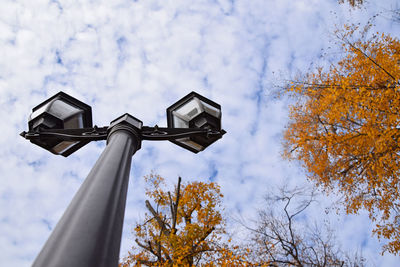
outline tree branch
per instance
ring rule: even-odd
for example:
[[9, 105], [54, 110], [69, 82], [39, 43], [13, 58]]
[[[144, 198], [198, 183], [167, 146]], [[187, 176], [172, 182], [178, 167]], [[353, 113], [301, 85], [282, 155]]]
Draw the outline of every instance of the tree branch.
[[161, 219], [157, 213], [153, 208], [148, 200], [145, 201], [146, 206], [148, 209], [152, 214], [156, 220], [162, 230], [164, 234], [164, 235], [169, 236], [170, 232], [166, 227], [164, 222]]
[[176, 200], [174, 204], [173, 205], [173, 211], [172, 216], [173, 214], [172, 228], [172, 230], [175, 234], [176, 230], [176, 224], [177, 218], [178, 208], [180, 197], [180, 191], [181, 181], [181, 177], [179, 177], [178, 180], [176, 196]]
[[347, 39], [344, 41], [354, 49], [360, 52], [361, 53], [374, 64], [382, 70], [389, 76], [393, 79], [394, 82], [398, 83], [397, 79], [384, 68], [381, 66], [373, 59], [369, 56], [363, 51], [355, 46], [349, 41]]

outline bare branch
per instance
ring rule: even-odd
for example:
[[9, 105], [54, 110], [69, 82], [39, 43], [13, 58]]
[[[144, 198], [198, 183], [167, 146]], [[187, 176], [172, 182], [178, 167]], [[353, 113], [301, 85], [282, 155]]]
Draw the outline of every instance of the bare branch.
[[172, 226], [172, 230], [175, 234], [176, 230], [176, 225], [178, 209], [179, 202], [180, 196], [181, 176], [180, 178], [179, 176], [176, 192], [176, 200], [173, 206], [173, 212], [172, 214], [173, 216]]
[[152, 213], [152, 214], [156, 220], [162, 230], [164, 234], [164, 235], [169, 236], [170, 233], [166, 227], [164, 222], [161, 219], [159, 215], [153, 208], [148, 200], [145, 201], [147, 209]]
[[[296, 216], [302, 213], [311, 205], [315, 198], [315, 194], [314, 190], [296, 188], [291, 191], [281, 187], [279, 195], [270, 194], [266, 198], [267, 208], [259, 212], [258, 228], [245, 227], [252, 232], [253, 241], [250, 245], [254, 252], [253, 257], [258, 260], [258, 265], [263, 266], [333, 266], [337, 267], [342, 266], [350, 267], [357, 266], [363, 266], [363, 259], [348, 257], [340, 251], [339, 245], [335, 244], [331, 234], [325, 235], [332, 231], [325, 225], [310, 228], [307, 224], [303, 225], [300, 221], [296, 220]], [[283, 202], [281, 212], [277, 214], [272, 210], [282, 201]], [[267, 263], [265, 259], [269, 259]]]

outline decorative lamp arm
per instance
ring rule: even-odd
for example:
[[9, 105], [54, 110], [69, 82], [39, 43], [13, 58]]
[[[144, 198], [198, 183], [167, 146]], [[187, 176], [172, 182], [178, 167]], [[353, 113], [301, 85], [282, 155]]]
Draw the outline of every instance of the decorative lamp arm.
[[46, 138], [48, 139], [51, 138], [67, 141], [90, 141], [107, 140], [107, 133], [108, 127], [99, 127], [95, 126], [92, 128], [66, 129], [53, 129], [49, 130], [45, 129], [41, 129], [38, 131], [31, 131], [27, 132], [23, 131], [20, 135], [26, 139], [30, 140]]
[[152, 140], [156, 141], [169, 140], [173, 140], [187, 137], [196, 136], [216, 137], [216, 135], [220, 137], [227, 132], [223, 130], [217, 131], [209, 129], [189, 128], [176, 128], [158, 127], [157, 125], [153, 127], [146, 126], [142, 127], [141, 135], [143, 140]]
[[[52, 138], [67, 141], [92, 141], [107, 140], [107, 131], [109, 127], [99, 127], [95, 126], [92, 128], [68, 129], [50, 129], [52, 130], [43, 129], [36, 131], [31, 131], [27, 132], [23, 131], [20, 135], [26, 139], [30, 140], [46, 138], [47, 139]], [[143, 126], [140, 132], [142, 140], [151, 140], [155, 141], [170, 140], [194, 136], [221, 137], [227, 132], [224, 130], [217, 131], [209, 129], [187, 128], [176, 128], [158, 127], [157, 125], [153, 127]]]

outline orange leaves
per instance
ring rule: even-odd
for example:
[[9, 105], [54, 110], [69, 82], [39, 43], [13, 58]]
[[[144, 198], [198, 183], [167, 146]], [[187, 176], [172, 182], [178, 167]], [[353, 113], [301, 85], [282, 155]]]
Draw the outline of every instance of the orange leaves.
[[146, 193], [151, 199], [153, 203], [146, 201], [146, 206], [149, 211], [143, 223], [137, 225], [134, 230], [137, 237], [136, 241], [138, 248], [124, 260], [121, 266], [125, 267], [132, 266], [191, 266], [195, 265], [212, 266], [222, 266], [226, 263], [234, 263], [238, 257], [231, 256], [235, 253], [227, 245], [223, 245], [221, 241], [221, 235], [225, 233], [224, 221], [221, 214], [221, 202], [222, 196], [218, 185], [214, 183], [194, 182], [182, 184], [180, 178], [173, 192], [166, 191], [164, 179], [157, 175], [150, 175], [145, 178], [149, 186]]
[[381, 225], [374, 231], [380, 237], [388, 238], [390, 242], [384, 249], [393, 253], [400, 253], [400, 228], [390, 227], [390, 223], [398, 216], [400, 201], [399, 185], [400, 159], [400, 41], [385, 34], [376, 34], [366, 41], [358, 40], [352, 42], [348, 41], [354, 34], [354, 28], [346, 26], [344, 31], [340, 33], [344, 46], [345, 56], [327, 71], [320, 69], [315, 73], [308, 74], [305, 79], [289, 86], [287, 90], [290, 94], [295, 94], [299, 100], [290, 110], [290, 123], [285, 133], [285, 142], [284, 155], [289, 158], [300, 160], [308, 171], [310, 177], [319, 184], [328, 188], [336, 186], [346, 198], [344, 204], [348, 212], [355, 213], [362, 208], [369, 211], [371, 219], [381, 221]]
[[340, 5], [341, 4], [345, 2], [348, 2], [350, 6], [351, 5], [353, 7], [358, 7], [362, 5], [364, 1], [362, 0], [339, 0]]

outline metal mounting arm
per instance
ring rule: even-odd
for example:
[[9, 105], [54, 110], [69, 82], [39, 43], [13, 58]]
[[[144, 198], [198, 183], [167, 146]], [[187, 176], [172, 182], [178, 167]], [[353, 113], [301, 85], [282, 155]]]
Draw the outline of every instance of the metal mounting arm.
[[143, 140], [153, 140], [158, 141], [165, 140], [173, 140], [186, 137], [197, 136], [216, 137], [220, 137], [227, 132], [223, 130], [217, 131], [209, 129], [191, 128], [176, 128], [158, 127], [157, 125], [153, 127], [146, 126], [142, 127], [141, 135]]
[[[50, 129], [52, 130], [43, 129], [36, 131], [22, 132], [20, 135], [26, 139], [31, 140], [45, 138], [53, 138], [66, 141], [92, 141], [107, 140], [108, 132], [109, 127], [99, 127], [95, 126], [92, 128], [68, 129]], [[141, 139], [144, 140], [151, 140], [155, 141], [170, 140], [194, 136], [220, 137], [227, 132], [223, 130], [217, 131], [209, 129], [189, 128], [176, 128], [158, 127], [157, 125], [153, 127], [143, 126], [140, 131]]]
[[66, 129], [50, 129], [52, 130], [45, 129], [41, 129], [38, 131], [31, 131], [27, 132], [23, 131], [20, 135], [26, 139], [31, 140], [45, 138], [53, 138], [65, 141], [92, 141], [107, 140], [107, 131], [109, 127], [99, 127], [95, 126], [92, 128]]

